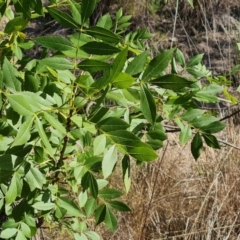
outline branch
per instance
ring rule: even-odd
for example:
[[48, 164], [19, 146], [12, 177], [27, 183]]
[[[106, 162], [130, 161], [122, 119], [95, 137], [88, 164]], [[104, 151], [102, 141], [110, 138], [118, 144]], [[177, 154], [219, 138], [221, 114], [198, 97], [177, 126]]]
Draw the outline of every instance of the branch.
[[239, 109], [234, 112], [220, 119], [219, 121], [223, 121], [232, 117], [233, 116], [238, 114], [239, 112], [240, 114], [240, 109]]

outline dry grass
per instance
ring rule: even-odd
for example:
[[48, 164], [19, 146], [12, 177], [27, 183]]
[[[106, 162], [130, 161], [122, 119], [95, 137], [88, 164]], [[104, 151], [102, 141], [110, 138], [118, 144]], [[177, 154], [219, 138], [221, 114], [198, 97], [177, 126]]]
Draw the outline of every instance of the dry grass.
[[[143, 166], [133, 170], [133, 184], [130, 192], [126, 199], [128, 203], [132, 208], [132, 213], [119, 215], [120, 223], [116, 233], [112, 234], [108, 232], [103, 232], [103, 239], [120, 240], [126, 239], [130, 240], [177, 239], [189, 240], [212, 239], [240, 239], [240, 218], [239, 214], [240, 198], [239, 194], [240, 190], [240, 173], [239, 169], [240, 165], [239, 152], [230, 147], [223, 146], [222, 150], [216, 151], [206, 148], [200, 159], [196, 163], [193, 159], [189, 150], [190, 146], [178, 146], [177, 134], [171, 134], [165, 148], [158, 153], [160, 157], [158, 161]], [[240, 146], [240, 127], [236, 126], [233, 134], [232, 127], [228, 128], [219, 138], [226, 136], [224, 140], [234, 143], [236, 146]]]

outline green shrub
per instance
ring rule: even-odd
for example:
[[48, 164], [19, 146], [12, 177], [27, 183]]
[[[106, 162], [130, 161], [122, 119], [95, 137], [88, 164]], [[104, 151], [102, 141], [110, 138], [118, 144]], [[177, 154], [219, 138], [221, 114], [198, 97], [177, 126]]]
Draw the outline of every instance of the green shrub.
[[[87, 223], [89, 218], [94, 218], [96, 224], [104, 223], [113, 232], [117, 226], [116, 211], [130, 211], [129, 207], [117, 199], [123, 194], [117, 189], [112, 189], [108, 180], [118, 163], [121, 164], [122, 176], [126, 192], [130, 190], [130, 162], [142, 163], [155, 160], [158, 156], [156, 151], [163, 146], [163, 141], [168, 137], [162, 120], [170, 121], [174, 131], [180, 131], [180, 143], [184, 144], [190, 140], [192, 153], [196, 160], [203, 150], [203, 139], [209, 147], [221, 148], [214, 134], [226, 127], [217, 118], [200, 109], [196, 102], [215, 103], [219, 101], [217, 94], [223, 91], [222, 82], [212, 78], [210, 73], [201, 63], [202, 55], [196, 55], [187, 64], [180, 49], [170, 49], [160, 53], [152, 60], [143, 42], [152, 36], [145, 29], [126, 33], [131, 16], [123, 16], [121, 8], [113, 19], [107, 14], [100, 18], [95, 26], [89, 26], [89, 19], [95, 7], [96, 1], [82, 0], [80, 4], [73, 0], [52, 0], [47, 7], [43, 7], [41, 0], [30, 1], [18, 0], [15, 1], [1, 1], [0, 6], [0, 14], [7, 16], [9, 20], [1, 34], [0, 104], [1, 110], [0, 136], [0, 207], [2, 216], [7, 216], [2, 224], [0, 237], [4, 239], [28, 239], [35, 235], [38, 228], [47, 222], [52, 226], [67, 228], [72, 239], [100, 239], [97, 233], [93, 231]], [[66, 37], [53, 35], [39, 36], [30, 39], [24, 31], [33, 19], [50, 14], [61, 26], [72, 30], [72, 34]], [[41, 52], [40, 58], [26, 56], [36, 46], [40, 46]], [[206, 79], [204, 84], [199, 80]]]

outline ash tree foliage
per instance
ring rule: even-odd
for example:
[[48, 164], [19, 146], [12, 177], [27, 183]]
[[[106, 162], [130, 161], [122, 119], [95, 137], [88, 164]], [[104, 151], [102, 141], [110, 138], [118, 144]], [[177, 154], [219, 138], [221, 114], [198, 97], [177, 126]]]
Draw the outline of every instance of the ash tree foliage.
[[[126, 193], [130, 188], [131, 165], [152, 161], [158, 158], [157, 150], [163, 147], [163, 141], [168, 139], [163, 120], [172, 126], [178, 126], [180, 130], [179, 140], [182, 145], [191, 140], [191, 150], [195, 160], [199, 157], [205, 144], [213, 148], [221, 148], [214, 134], [222, 130], [226, 126], [209, 112], [200, 109], [196, 102], [215, 103], [219, 101], [218, 96], [224, 89], [225, 80], [221, 78], [212, 78], [211, 74], [201, 62], [203, 55], [198, 55], [186, 62], [180, 49], [175, 48], [160, 52], [153, 59], [143, 43], [152, 36], [146, 29], [126, 32], [131, 16], [124, 16], [121, 9], [113, 16], [106, 14], [98, 20], [96, 26], [89, 26], [89, 19], [95, 8], [96, 1], [83, 0], [79, 2], [72, 0], [51, 0], [48, 6], [43, 6], [41, 0], [28, 1], [22, 0], [2, 0], [0, 4], [1, 15], [7, 17], [9, 21], [0, 33], [0, 108], [0, 196], [1, 230], [0, 238], [23, 240], [32, 238], [41, 226], [57, 227], [68, 231], [71, 239], [100, 239], [99, 235], [93, 230], [94, 226], [103, 223], [113, 232], [117, 226], [116, 211], [132, 211], [127, 205], [118, 199], [124, 193], [112, 187], [109, 179], [116, 167], [121, 174]], [[30, 39], [25, 30], [33, 20], [50, 14], [54, 21], [63, 27], [71, 30], [69, 36], [51, 35], [41, 35]], [[34, 48], [40, 49], [40, 57], [33, 56]]]

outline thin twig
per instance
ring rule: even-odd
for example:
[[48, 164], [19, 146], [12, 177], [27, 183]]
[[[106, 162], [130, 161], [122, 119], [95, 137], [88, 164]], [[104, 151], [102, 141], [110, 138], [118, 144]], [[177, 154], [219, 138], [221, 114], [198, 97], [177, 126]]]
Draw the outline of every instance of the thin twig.
[[171, 49], [173, 45], [173, 41], [175, 34], [176, 27], [178, 12], [179, 4], [179, 0], [176, 0], [176, 8], [174, 20], [173, 30], [172, 35], [171, 47]]

